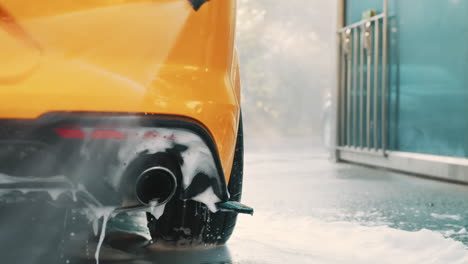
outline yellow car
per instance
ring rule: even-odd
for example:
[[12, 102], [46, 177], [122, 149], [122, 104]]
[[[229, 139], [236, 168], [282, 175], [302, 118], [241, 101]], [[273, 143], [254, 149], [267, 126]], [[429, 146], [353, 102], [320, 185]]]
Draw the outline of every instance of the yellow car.
[[239, 203], [242, 184], [243, 144], [240, 108], [240, 88], [238, 59], [234, 45], [236, 8], [236, 0], [40, 0], [0, 0], [0, 187], [3, 191], [19, 191], [30, 194], [47, 191], [57, 203], [69, 202], [91, 208], [113, 208], [114, 212], [140, 210], [147, 212], [151, 234], [155, 240], [174, 241], [182, 239], [203, 243], [221, 244], [227, 241], [234, 227], [237, 213], [253, 213], [252, 209]]

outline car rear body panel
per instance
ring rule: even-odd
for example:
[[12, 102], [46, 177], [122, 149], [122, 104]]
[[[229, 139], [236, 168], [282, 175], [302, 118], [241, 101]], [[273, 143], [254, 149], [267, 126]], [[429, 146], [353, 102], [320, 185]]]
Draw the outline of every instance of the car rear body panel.
[[[0, 0], [0, 60], [0, 120], [23, 120], [32, 122], [54, 112], [128, 114], [140, 115], [149, 114], [166, 115], [189, 118], [203, 125], [214, 140], [216, 151], [219, 155], [224, 177], [228, 181], [232, 164], [240, 107], [238, 66], [234, 49], [235, 0], [215, 0], [207, 2], [196, 12], [188, 0], [134, 0], [112, 1], [89, 0], [83, 1], [65, 0], [61, 1], [49, 0], [34, 1], [18, 0]], [[18, 133], [31, 133], [26, 124], [23, 130], [17, 127]]]

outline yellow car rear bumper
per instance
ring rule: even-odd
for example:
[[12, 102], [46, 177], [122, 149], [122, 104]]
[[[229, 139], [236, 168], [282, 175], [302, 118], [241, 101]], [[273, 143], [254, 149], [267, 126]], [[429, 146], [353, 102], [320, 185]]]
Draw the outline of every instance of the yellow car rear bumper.
[[0, 0], [0, 119], [34, 119], [51, 112], [96, 112], [175, 115], [192, 118], [204, 125], [214, 139], [227, 182], [232, 165], [240, 108], [240, 101], [238, 67], [234, 48], [235, 0], [215, 0], [207, 2], [196, 12], [188, 0], [131, 0], [109, 1], [94, 0], [80, 1], [71, 0], [53, 1]]

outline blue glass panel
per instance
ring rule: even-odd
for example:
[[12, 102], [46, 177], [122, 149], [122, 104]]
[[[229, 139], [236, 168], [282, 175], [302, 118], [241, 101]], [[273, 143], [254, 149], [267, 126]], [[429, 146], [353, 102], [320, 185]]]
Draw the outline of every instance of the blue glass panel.
[[393, 109], [391, 119], [393, 131], [390, 131], [393, 146], [396, 150], [451, 156], [468, 157], [468, 46], [468, 2], [455, 0], [417, 0], [407, 1], [401, 0], [395, 2], [396, 15], [390, 23], [391, 35], [390, 42], [392, 70], [392, 101], [390, 105]]
[[[389, 43], [390, 47], [389, 62], [390, 85], [389, 94], [391, 101], [389, 107], [389, 147], [394, 150], [460, 157], [468, 157], [468, 15], [468, 1], [458, 0], [395, 0], [390, 2]], [[347, 1], [347, 23], [353, 23], [360, 20], [362, 12], [369, 9], [381, 9], [383, 1], [359, 0]]]

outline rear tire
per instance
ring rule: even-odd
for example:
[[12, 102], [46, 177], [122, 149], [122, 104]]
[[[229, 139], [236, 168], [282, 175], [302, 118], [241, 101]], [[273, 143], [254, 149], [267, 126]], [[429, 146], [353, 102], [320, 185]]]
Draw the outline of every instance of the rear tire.
[[[193, 201], [183, 201], [176, 199], [172, 199], [166, 206], [165, 212], [159, 219], [155, 219], [151, 214], [147, 214], [148, 222], [148, 227], [154, 242], [173, 243], [180, 246], [195, 245], [221, 245], [226, 243], [232, 234], [237, 220], [237, 214], [228, 212], [219, 212], [213, 213], [203, 204]], [[243, 157], [244, 151], [242, 118], [241, 116], [239, 123], [232, 169], [230, 179], [227, 188], [230, 194], [230, 201], [240, 202], [242, 194], [243, 170]]]

